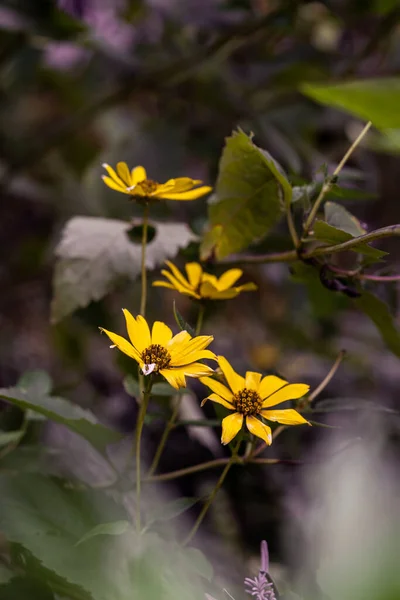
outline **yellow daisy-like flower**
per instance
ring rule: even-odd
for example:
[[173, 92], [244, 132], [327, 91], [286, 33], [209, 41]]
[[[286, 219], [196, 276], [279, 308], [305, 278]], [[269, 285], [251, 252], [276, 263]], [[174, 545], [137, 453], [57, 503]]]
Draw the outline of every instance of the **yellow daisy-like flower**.
[[172, 262], [165, 261], [171, 272], [164, 270], [161, 271], [168, 281], [154, 281], [153, 286], [165, 287], [170, 289], [174, 289], [183, 294], [198, 299], [228, 299], [233, 298], [243, 291], [252, 291], [257, 290], [257, 286], [253, 283], [248, 283], [238, 286], [234, 285], [244, 272], [240, 269], [231, 269], [227, 271], [219, 278], [213, 275], [204, 272], [200, 264], [194, 262], [185, 264], [186, 278]]
[[202, 183], [202, 181], [184, 177], [168, 180], [166, 183], [162, 184], [147, 178], [146, 169], [142, 166], [137, 166], [130, 171], [125, 162], [118, 162], [115, 170], [109, 165], [105, 163], [102, 166], [107, 170], [108, 176], [103, 175], [102, 178], [106, 185], [115, 190], [134, 197], [146, 199], [155, 199], [178, 200], [183, 201], [194, 200], [208, 193], [213, 189], [209, 186], [195, 187]]
[[202, 405], [209, 399], [235, 412], [222, 420], [222, 434], [221, 443], [227, 444], [236, 436], [241, 429], [245, 418], [247, 428], [250, 432], [265, 441], [269, 446], [272, 442], [271, 428], [263, 423], [258, 417], [287, 425], [310, 424], [294, 409], [269, 409], [285, 401], [300, 398], [308, 392], [309, 386], [305, 384], [290, 384], [286, 381], [276, 376], [271, 375], [263, 378], [261, 374], [250, 371], [246, 372], [245, 378], [236, 373], [227, 360], [222, 356], [218, 356], [218, 363], [230, 388], [210, 377], [201, 378], [202, 383], [209, 387], [214, 393], [203, 400]]
[[197, 361], [204, 359], [216, 360], [215, 354], [206, 348], [213, 340], [213, 336], [199, 336], [193, 337], [186, 331], [182, 331], [174, 336], [170, 328], [162, 322], [155, 321], [150, 332], [149, 326], [145, 318], [140, 315], [135, 318], [127, 309], [123, 309], [128, 334], [130, 342], [121, 336], [103, 328], [99, 329], [105, 332], [114, 344], [110, 347], [116, 347], [127, 355], [137, 361], [144, 375], [160, 374], [176, 389], [187, 386], [185, 376], [197, 378], [210, 375], [214, 372], [210, 367]]

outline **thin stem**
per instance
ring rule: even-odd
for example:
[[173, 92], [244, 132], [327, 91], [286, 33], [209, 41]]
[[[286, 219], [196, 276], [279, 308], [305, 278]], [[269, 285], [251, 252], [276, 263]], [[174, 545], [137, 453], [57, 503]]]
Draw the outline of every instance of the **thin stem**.
[[394, 275], [383, 275], [365, 274], [360, 272], [359, 269], [355, 270], [348, 270], [337, 267], [332, 265], [328, 265], [329, 270], [340, 275], [347, 277], [353, 277], [359, 280], [373, 281], [378, 282], [395, 282], [400, 281], [400, 274]]
[[297, 249], [300, 245], [300, 241], [295, 227], [291, 205], [292, 204], [289, 204], [286, 209], [287, 221], [288, 226], [290, 235], [294, 245]]
[[149, 206], [147, 202], [144, 207], [143, 216], [142, 232], [141, 257], [141, 291], [140, 314], [145, 317], [146, 308], [147, 294], [147, 282], [146, 259], [147, 238], [148, 230], [148, 226]]
[[237, 454], [240, 446], [240, 439], [236, 445], [232, 452], [232, 454], [220, 476], [212, 492], [207, 500], [204, 505], [198, 517], [191, 530], [182, 543], [183, 546], [186, 546], [192, 539], [195, 535], [199, 528], [213, 501], [221, 487], [231, 467], [236, 461]]
[[320, 206], [326, 194], [330, 191], [342, 169], [349, 158], [373, 124], [369, 121], [365, 126], [359, 135], [350, 147], [334, 171], [331, 177], [330, 177], [325, 181], [304, 225], [304, 234], [306, 236], [313, 223]]
[[202, 302], [202, 304], [200, 304], [195, 331], [196, 335], [198, 335], [200, 334], [203, 323], [204, 316], [205, 312], [205, 306]]
[[225, 465], [229, 462], [230, 458], [220, 458], [222, 459], [217, 459], [198, 464], [193, 466], [180, 469], [167, 473], [157, 475], [153, 475], [146, 478], [145, 481], [150, 483], [155, 482], [169, 481], [178, 478], [191, 474], [199, 472], [213, 468]]
[[148, 474], [149, 478], [153, 475], [157, 468], [165, 446], [168, 438], [171, 431], [175, 426], [176, 420], [178, 416], [179, 412], [180, 405], [182, 398], [182, 393], [177, 398], [173, 410], [164, 430], [155, 454]]
[[151, 390], [151, 385], [150, 388], [142, 391], [142, 401], [140, 407], [136, 429], [135, 439], [136, 465], [136, 527], [138, 535], [141, 531], [141, 440], [145, 416], [147, 411]]
[[332, 379], [336, 373], [338, 369], [346, 354], [346, 350], [341, 350], [335, 362], [332, 366], [328, 373], [322, 381], [308, 397], [307, 400], [307, 404], [309, 404], [322, 392]]

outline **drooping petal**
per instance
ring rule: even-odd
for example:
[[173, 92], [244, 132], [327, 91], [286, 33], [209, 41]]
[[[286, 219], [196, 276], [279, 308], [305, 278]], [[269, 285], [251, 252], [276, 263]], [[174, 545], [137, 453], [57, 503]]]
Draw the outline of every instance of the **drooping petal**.
[[176, 290], [176, 287], [170, 283], [164, 281], [158, 280], [154, 282], [153, 281], [152, 286], [157, 287], [162, 287], [170, 289]]
[[249, 389], [251, 389], [257, 392], [259, 391], [259, 387], [262, 376], [260, 373], [248, 371], [246, 372], [245, 381], [245, 387]]
[[246, 416], [246, 424], [249, 431], [254, 435], [264, 440], [267, 445], [271, 445], [272, 441], [272, 437], [271, 428], [263, 423], [254, 416]]
[[198, 263], [193, 262], [185, 264], [185, 267], [189, 282], [192, 287], [192, 288], [197, 289], [198, 285], [199, 285], [203, 270], [202, 269], [201, 265]]
[[185, 365], [176, 369], [181, 370], [185, 373], [185, 375], [197, 378], [214, 375], [214, 370], [210, 367], [202, 363], [197, 362], [193, 362], [193, 363], [189, 365]]
[[118, 185], [122, 188], [126, 187], [124, 183], [113, 168], [109, 165], [107, 163], [103, 163], [103, 168], [105, 168], [110, 178]]
[[132, 181], [131, 185], [135, 185], [147, 179], [147, 176], [146, 171], [143, 166], [138, 166], [134, 168], [133, 168], [131, 172], [131, 181]]
[[233, 397], [232, 391], [220, 382], [216, 380], [211, 378], [205, 377], [206, 378], [201, 378], [200, 382], [208, 387], [214, 392], [220, 396], [227, 401], [231, 401]]
[[225, 290], [233, 286], [236, 281], [242, 276], [243, 272], [241, 269], [234, 268], [236, 269], [231, 269], [225, 272], [218, 280], [218, 284], [217, 286], [220, 291]]
[[178, 200], [183, 201], [194, 200], [212, 191], [212, 187], [207, 186], [203, 186], [189, 191], [179, 193], [169, 192], [161, 193], [156, 195], [161, 198], [173, 200]]
[[272, 375], [268, 375], [262, 379], [259, 389], [259, 394], [263, 400], [275, 392], [279, 389], [288, 384], [288, 382], [276, 376]]
[[293, 409], [285, 409], [279, 410], [262, 410], [262, 416], [268, 420], [277, 422], [283, 424], [288, 425], [311, 424], [299, 413]]
[[243, 423], [243, 415], [236, 412], [230, 415], [229, 415], [222, 420], [222, 433], [221, 440], [222, 444], [226, 445], [237, 435], [241, 428]]
[[105, 184], [112, 189], [123, 193], [128, 194], [130, 193], [126, 190], [125, 186], [119, 184], [109, 177], [103, 175], [102, 178]]
[[211, 394], [206, 398], [202, 400], [201, 405], [202, 407], [208, 399], [223, 406], [229, 409], [234, 410], [234, 406], [229, 402], [228, 401], [217, 394]]
[[255, 291], [259, 288], [258, 287], [255, 283], [251, 282], [235, 287], [235, 291], [239, 293], [243, 291]]
[[160, 321], [155, 321], [152, 328], [151, 341], [152, 344], [158, 344], [164, 347], [166, 346], [168, 342], [172, 339], [172, 332], [170, 328], [164, 323]]
[[221, 369], [226, 379], [228, 384], [234, 393], [238, 392], [245, 387], [245, 381], [243, 377], [236, 373], [230, 364], [226, 359], [226, 358], [222, 356], [218, 356], [218, 362]]
[[161, 273], [165, 276], [178, 292], [183, 294], [197, 298], [201, 298], [190, 288], [188, 281], [186, 285], [182, 285], [180, 281], [178, 281], [172, 274], [165, 270], [162, 270]]
[[118, 162], [116, 167], [118, 176], [124, 183], [128, 188], [131, 184], [131, 175], [126, 162]]
[[170, 261], [165, 261], [165, 263], [169, 268], [171, 270], [172, 274], [180, 284], [184, 287], [188, 289], [191, 289], [192, 287], [189, 282], [184, 276], [178, 268]]
[[305, 384], [289, 384], [280, 389], [276, 392], [267, 398], [263, 401], [262, 408], [265, 408], [277, 405], [278, 404], [287, 400], [298, 399], [305, 395], [309, 391], [310, 386]]
[[109, 331], [103, 328], [100, 328], [101, 331], [107, 334], [107, 335], [113, 343], [118, 349], [138, 362], [140, 362], [141, 358], [139, 353], [136, 348], [129, 343], [126, 339], [119, 335]]
[[137, 331], [137, 338], [135, 341], [135, 345], [137, 349], [141, 352], [151, 345], [151, 339], [150, 330], [147, 322], [141, 314], [136, 317]]

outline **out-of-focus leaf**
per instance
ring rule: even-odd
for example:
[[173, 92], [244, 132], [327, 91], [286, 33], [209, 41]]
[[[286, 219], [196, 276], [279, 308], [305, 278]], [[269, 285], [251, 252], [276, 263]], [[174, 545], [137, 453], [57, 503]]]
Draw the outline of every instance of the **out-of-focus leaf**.
[[[74, 593], [70, 595], [75, 598], [92, 598], [96, 600], [127, 600], [130, 583], [124, 556], [127, 552], [126, 544], [122, 544], [120, 536], [98, 536], [77, 547], [76, 543], [89, 531], [101, 523], [112, 520], [127, 519], [124, 510], [116, 505], [106, 494], [94, 490], [79, 491], [68, 488], [61, 482], [38, 475], [0, 475], [0, 484], [2, 492], [0, 496], [0, 529], [6, 540], [10, 543], [19, 545], [30, 553], [39, 564], [32, 564], [32, 571], [39, 569], [41, 576], [50, 581], [55, 579], [73, 587]], [[29, 560], [26, 568], [29, 569]]]
[[[170, 397], [177, 394], [182, 393], [187, 393], [187, 390], [176, 390], [166, 382], [161, 382], [153, 384], [152, 389], [152, 396], [161, 396]], [[131, 396], [136, 398], [140, 396], [140, 391], [138, 382], [133, 376], [129, 375], [124, 378], [123, 383], [126, 392]]]
[[211, 581], [213, 576], [213, 567], [202, 552], [196, 548], [189, 547], [191, 548], [185, 548], [184, 553], [185, 559], [192, 568], [200, 575], [209, 581]]
[[349, 233], [353, 238], [362, 235], [367, 232], [361, 225], [358, 219], [353, 215], [344, 207], [334, 202], [325, 202], [324, 209], [325, 219], [328, 224], [336, 228]]
[[292, 279], [296, 282], [302, 283], [306, 286], [309, 299], [316, 317], [321, 318], [325, 318], [330, 316], [336, 312], [344, 304], [344, 300], [341, 295], [333, 293], [325, 287], [322, 284], [317, 270], [311, 266], [305, 264], [301, 262], [297, 262], [291, 266], [291, 271]]
[[51, 383], [46, 374], [40, 371], [26, 373], [13, 388], [0, 389], [0, 398], [24, 410], [30, 409], [43, 415], [51, 420], [64, 425], [85, 439], [100, 452], [104, 453], [108, 444], [120, 441], [122, 437], [120, 433], [99, 423], [94, 415], [89, 410], [85, 410], [63, 398], [51, 396], [49, 391]]
[[185, 330], [193, 337], [196, 335], [194, 330], [184, 319], [180, 313], [176, 306], [176, 302], [174, 300], [173, 305], [173, 311], [175, 320], [181, 331]]
[[29, 598], [29, 600], [54, 600], [54, 595], [50, 587], [43, 582], [33, 577], [23, 576], [15, 577], [7, 583], [0, 585], [0, 596], [1, 600], [24, 600]]
[[125, 520], [101, 524], [96, 526], [90, 530], [79, 539], [75, 546], [77, 546], [97, 536], [102, 535], [107, 535], [116, 536], [124, 534], [130, 527], [130, 523]]
[[[139, 274], [141, 266], [141, 245], [132, 243], [128, 234], [132, 226], [127, 222], [110, 219], [91, 217], [74, 217], [65, 226], [61, 240], [55, 252], [58, 259], [55, 270], [53, 287], [54, 291], [52, 306], [52, 322], [56, 323], [79, 308], [87, 306], [91, 301], [99, 300], [112, 290], [115, 284], [122, 279], [129, 278], [134, 281]], [[153, 223], [156, 233], [154, 239], [148, 244], [146, 254], [146, 267], [152, 269], [164, 262], [166, 258], [170, 258], [176, 255], [179, 249], [185, 247], [196, 238], [187, 225], [180, 223]]]
[[4, 564], [0, 564], [0, 591], [2, 587], [2, 586], [7, 583], [14, 577], [15, 577], [15, 573]]
[[0, 447], [2, 446], [6, 446], [11, 443], [18, 442], [24, 434], [24, 432], [19, 430], [15, 431], [10, 431], [6, 432], [4, 431], [0, 431]]
[[281, 168], [267, 152], [257, 147], [249, 136], [239, 130], [226, 140], [219, 167], [219, 173], [215, 193], [209, 201], [209, 217], [211, 228], [205, 235], [201, 247], [201, 258], [206, 258], [214, 252], [218, 259], [223, 258], [234, 252], [240, 251], [256, 240], [263, 238], [280, 219], [285, 206], [291, 202], [292, 189]]
[[[314, 223], [313, 230], [313, 237], [318, 240], [331, 244], [336, 244], [344, 242], [354, 238], [354, 236], [340, 229], [334, 227], [323, 221], [318, 220]], [[361, 243], [351, 249], [351, 251], [365, 255], [372, 258], [372, 259], [379, 260], [387, 254], [387, 253], [371, 246], [364, 242], [359, 242]]]
[[344, 110], [364, 119], [372, 121], [373, 125], [382, 129], [400, 128], [400, 113], [398, 109], [400, 102], [400, 77], [350, 81], [345, 83], [323, 85], [325, 84], [304, 83], [300, 88], [303, 93], [318, 102]]
[[160, 504], [157, 511], [149, 517], [147, 525], [151, 524], [158, 521], [167, 521], [175, 518], [186, 511], [196, 504], [200, 500], [197, 498], [193, 498], [183, 497], [175, 499], [168, 503]]
[[374, 322], [387, 346], [395, 355], [400, 357], [400, 332], [392, 316], [386, 303], [371, 293], [369, 292], [364, 292], [360, 297], [354, 300], [355, 305], [361, 310]]

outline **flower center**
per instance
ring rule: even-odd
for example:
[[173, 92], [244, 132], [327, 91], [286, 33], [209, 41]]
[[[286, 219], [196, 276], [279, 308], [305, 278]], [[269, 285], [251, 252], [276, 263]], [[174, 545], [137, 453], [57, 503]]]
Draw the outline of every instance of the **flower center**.
[[159, 344], [152, 344], [142, 352], [142, 359], [145, 365], [154, 365], [153, 372], [158, 372], [163, 369], [168, 367], [171, 360], [171, 356], [167, 349]]
[[142, 190], [144, 194], [148, 196], [152, 194], [157, 190], [158, 186], [157, 182], [147, 179], [138, 184]]
[[254, 390], [246, 388], [244, 388], [236, 393], [233, 398], [233, 402], [237, 411], [238, 412], [245, 415], [254, 415], [258, 414], [261, 409], [262, 405], [262, 400], [258, 393]]

